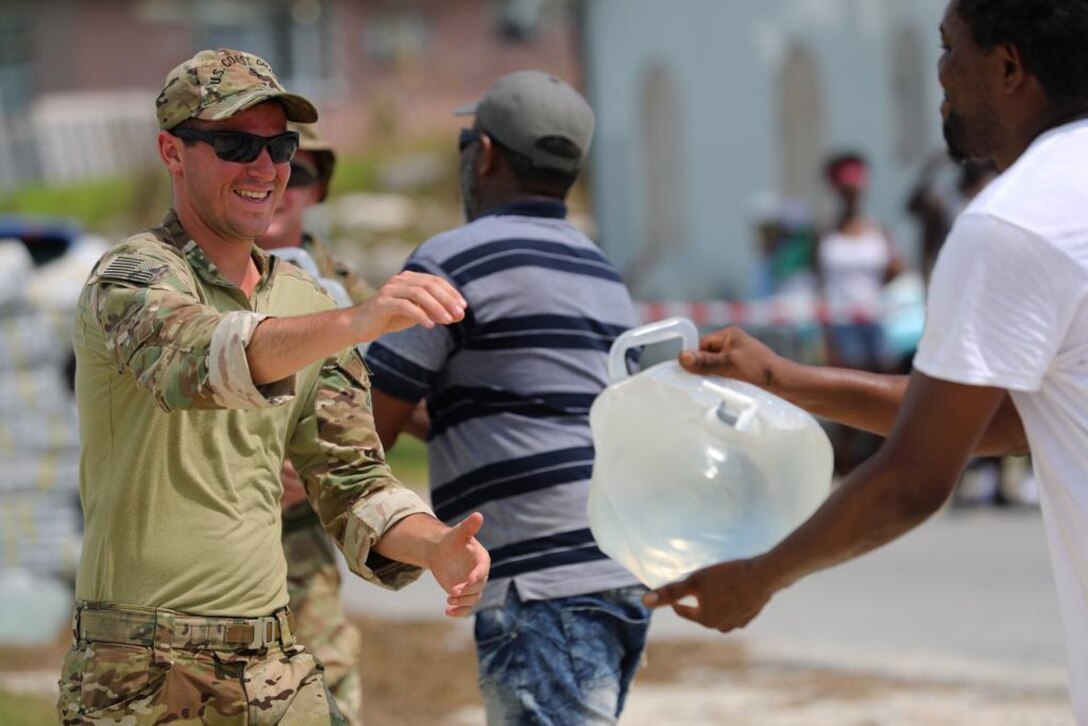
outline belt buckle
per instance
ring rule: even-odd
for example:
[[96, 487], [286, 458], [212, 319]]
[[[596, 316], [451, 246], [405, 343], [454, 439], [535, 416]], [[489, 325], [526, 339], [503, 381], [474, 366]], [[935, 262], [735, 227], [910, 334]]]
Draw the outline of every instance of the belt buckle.
[[276, 618], [267, 616], [265, 617], [255, 618], [252, 626], [254, 630], [254, 637], [248, 648], [252, 650], [263, 650], [276, 641]]

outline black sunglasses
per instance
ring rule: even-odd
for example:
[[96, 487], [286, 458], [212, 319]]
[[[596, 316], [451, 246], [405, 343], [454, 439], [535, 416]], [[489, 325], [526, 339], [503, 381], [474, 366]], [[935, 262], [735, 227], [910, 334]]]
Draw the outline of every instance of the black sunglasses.
[[290, 165], [290, 174], [287, 184], [287, 188], [299, 188], [311, 186], [319, 180], [318, 173], [315, 169], [307, 165], [292, 161]]
[[268, 147], [269, 155], [273, 163], [278, 164], [289, 162], [297, 151], [299, 143], [299, 135], [295, 132], [287, 132], [271, 137], [266, 137], [235, 131], [206, 131], [190, 128], [174, 128], [169, 133], [184, 140], [204, 142], [212, 146], [218, 158], [225, 161], [239, 163], [250, 163], [257, 159], [264, 148]]
[[484, 133], [478, 129], [472, 128], [474, 129], [461, 129], [460, 133], [458, 146], [459, 152], [463, 152], [467, 147], [479, 140]]

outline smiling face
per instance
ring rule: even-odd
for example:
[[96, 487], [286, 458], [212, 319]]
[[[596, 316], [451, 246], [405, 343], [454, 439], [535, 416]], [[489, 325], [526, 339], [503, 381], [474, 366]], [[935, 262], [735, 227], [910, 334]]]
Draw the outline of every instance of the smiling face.
[[[176, 210], [191, 234], [202, 242], [250, 243], [267, 230], [284, 191], [289, 175], [289, 163], [273, 164], [266, 147], [253, 162], [245, 163], [223, 161], [217, 157], [212, 146], [202, 142], [185, 143], [166, 133], [166, 142], [177, 151], [173, 159], [164, 149], [164, 157], [174, 180], [174, 201]], [[276, 101], [259, 104], [223, 121], [192, 121], [191, 125], [202, 130], [240, 131], [266, 137], [283, 133], [287, 127], [284, 108]]]
[[1000, 138], [1000, 123], [994, 104], [994, 85], [1000, 79], [1000, 75], [995, 77], [995, 62], [1000, 63], [993, 49], [985, 50], [977, 45], [966, 22], [956, 9], [957, 0], [952, 0], [947, 7], [941, 26], [942, 53], [938, 65], [938, 79], [944, 92], [944, 99], [941, 105], [944, 135], [950, 155], [955, 161], [990, 158], [997, 148]]

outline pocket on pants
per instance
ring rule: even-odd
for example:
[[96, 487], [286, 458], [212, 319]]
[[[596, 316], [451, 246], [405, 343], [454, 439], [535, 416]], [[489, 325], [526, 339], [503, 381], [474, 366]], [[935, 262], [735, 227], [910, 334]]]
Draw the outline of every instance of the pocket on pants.
[[119, 717], [131, 712], [132, 708], [139, 707], [144, 715], [155, 696], [162, 688], [169, 666], [157, 661], [150, 647], [117, 644], [91, 643], [80, 651], [73, 651], [72, 655], [82, 659], [78, 665], [80, 676], [79, 695], [82, 713], [86, 717]]
[[482, 689], [487, 690], [490, 685], [501, 683], [511, 686], [517, 685], [521, 680], [512, 668], [514, 657], [513, 644], [517, 637], [518, 624], [516, 615], [503, 607], [494, 607], [481, 610], [476, 614], [474, 627], [478, 664], [478, 680]]
[[641, 604], [640, 597], [645, 590], [641, 588], [624, 588], [616, 590], [571, 597], [564, 600], [560, 613], [560, 622], [564, 632], [576, 678], [583, 684], [604, 680], [620, 682], [628, 677], [627, 670], [631, 661], [639, 656], [644, 648], [650, 617], [649, 611]]
[[474, 632], [475, 639], [478, 649], [492, 649], [514, 638], [516, 633], [516, 618], [503, 607], [492, 607], [480, 611], [475, 615]]

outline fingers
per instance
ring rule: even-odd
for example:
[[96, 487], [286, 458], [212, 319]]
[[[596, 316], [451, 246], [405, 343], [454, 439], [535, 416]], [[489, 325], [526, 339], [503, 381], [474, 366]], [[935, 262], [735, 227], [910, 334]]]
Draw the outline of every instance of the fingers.
[[711, 358], [707, 353], [695, 351], [684, 351], [680, 356], [679, 360], [681, 367], [690, 372], [695, 373], [705, 373], [711, 366]]
[[701, 338], [699, 350], [695, 351], [683, 351], [679, 357], [680, 366], [691, 373], [700, 374], [714, 373], [728, 376], [730, 368], [730, 353], [737, 340], [737, 329], [730, 327], [715, 332]]
[[444, 612], [445, 615], [451, 617], [462, 618], [469, 617], [473, 612], [473, 608], [470, 606], [459, 606], [455, 607], [447, 607]]
[[433, 321], [448, 324], [462, 320], [467, 303], [457, 290], [446, 280], [435, 275], [405, 271], [392, 278], [389, 283], [391, 294], [405, 298], [422, 309]]
[[391, 308], [397, 315], [429, 328], [437, 324], [452, 324], [463, 319], [467, 303], [457, 290], [446, 280], [435, 275], [405, 271], [391, 278], [377, 293], [375, 302], [386, 308]]
[[484, 561], [478, 563], [471, 573], [467, 576], [465, 580], [451, 587], [447, 591], [450, 599], [457, 597], [467, 597], [472, 595], [481, 593], [486, 585], [488, 579], [489, 561]]
[[683, 580], [663, 586], [645, 594], [642, 599], [644, 605], [651, 608], [656, 608], [673, 605], [687, 596], [696, 594], [691, 578]]
[[457, 535], [466, 543], [474, 537], [480, 530], [484, 521], [483, 515], [479, 512], [474, 512], [459, 523], [453, 528]]
[[360, 343], [373, 340], [383, 335], [417, 325], [430, 329], [438, 325], [452, 324], [464, 319], [467, 303], [453, 285], [443, 278], [429, 274], [404, 271], [391, 278], [374, 296], [358, 306], [355, 321]]
[[700, 351], [719, 352], [727, 348], [731, 338], [732, 328], [726, 328], [702, 337], [700, 340]]
[[698, 372], [698, 362], [699, 354], [693, 351], [689, 351], [685, 350], [680, 353], [679, 360], [681, 367], [690, 372]]
[[674, 603], [672, 606], [673, 611], [682, 618], [690, 620], [705, 625], [700, 618], [700, 612], [698, 608], [678, 603]]
[[470, 605], [479, 600], [482, 594], [486, 584], [486, 580], [481, 580], [474, 583], [463, 583], [452, 588], [447, 597], [447, 605]]
[[452, 617], [466, 617], [471, 614], [475, 605], [480, 601], [484, 587], [486, 583], [486, 578], [473, 584], [463, 583], [451, 589], [451, 593], [447, 598], [447, 606], [444, 611], [445, 615]]

